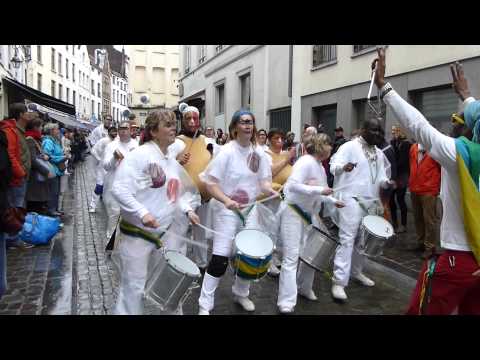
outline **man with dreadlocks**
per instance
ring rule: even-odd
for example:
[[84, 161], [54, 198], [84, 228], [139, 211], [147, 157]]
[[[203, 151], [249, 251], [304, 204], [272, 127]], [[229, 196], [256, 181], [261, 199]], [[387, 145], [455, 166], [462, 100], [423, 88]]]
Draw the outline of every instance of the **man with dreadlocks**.
[[[193, 106], [189, 106], [185, 103], [181, 103], [179, 109], [182, 114], [182, 131], [173, 144], [169, 147], [169, 151], [176, 157], [179, 162], [190, 176], [197, 187], [201, 195], [202, 201], [201, 205], [195, 210], [199, 217], [202, 224], [210, 224], [207, 220], [209, 212], [208, 210], [209, 202], [211, 197], [206, 190], [205, 184], [199, 180], [198, 175], [206, 168], [212, 157], [217, 151], [218, 147], [214, 139], [208, 138], [200, 132], [199, 110]], [[193, 246], [193, 260], [203, 272], [208, 263], [207, 256], [207, 247]], [[207, 244], [207, 235], [202, 228], [195, 226], [193, 229], [193, 236], [195, 241], [201, 244]], [[173, 246], [186, 255], [187, 251], [187, 244], [178, 240], [170, 237], [168, 241], [176, 242]], [[180, 235], [185, 235], [188, 231], [188, 223], [181, 221], [176, 228]]]
[[385, 49], [378, 49], [378, 58], [373, 61], [372, 68], [376, 67], [376, 84], [380, 91], [380, 96], [390, 108], [397, 119], [441, 166], [441, 195], [444, 212], [440, 232], [441, 245], [444, 250], [439, 256], [435, 254], [426, 261], [420, 274], [407, 314], [444, 315], [452, 314], [457, 308], [459, 314], [480, 314], [480, 224], [477, 217], [480, 212], [480, 194], [479, 189], [480, 167], [480, 101], [475, 101], [470, 95], [462, 67], [459, 63], [451, 67], [453, 78], [453, 86], [464, 102], [464, 116], [452, 116], [457, 134], [459, 129], [463, 129], [462, 136], [455, 138], [444, 135], [434, 128], [421, 113], [398, 95], [389, 83], [385, 83]]

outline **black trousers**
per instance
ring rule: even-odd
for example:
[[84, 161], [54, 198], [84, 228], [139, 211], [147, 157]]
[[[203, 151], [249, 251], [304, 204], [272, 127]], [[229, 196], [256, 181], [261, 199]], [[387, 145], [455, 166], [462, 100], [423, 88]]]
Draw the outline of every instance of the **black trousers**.
[[407, 224], [407, 208], [405, 198], [407, 188], [406, 187], [402, 188], [398, 188], [392, 191], [390, 198], [390, 207], [393, 226], [397, 226], [398, 222], [397, 213], [397, 202], [400, 209], [401, 221], [401, 225], [406, 226]]

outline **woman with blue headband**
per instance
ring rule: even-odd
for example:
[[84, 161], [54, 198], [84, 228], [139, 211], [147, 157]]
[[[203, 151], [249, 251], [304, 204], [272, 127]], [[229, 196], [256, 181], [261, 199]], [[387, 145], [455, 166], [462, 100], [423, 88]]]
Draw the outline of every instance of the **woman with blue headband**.
[[[204, 276], [199, 303], [200, 308], [199, 315], [208, 315], [214, 307], [214, 296], [219, 283], [227, 268], [229, 258], [232, 254], [233, 246], [233, 238], [240, 229], [242, 222], [239, 211], [242, 205], [253, 202], [261, 192], [275, 194], [271, 184], [272, 178], [271, 168], [264, 152], [256, 146], [255, 137], [256, 139], [255, 117], [250, 111], [240, 110], [233, 115], [229, 128], [230, 137], [231, 141], [222, 147], [221, 151], [209, 164], [205, 171], [200, 175], [200, 179], [206, 183], [207, 189], [212, 196], [211, 204], [214, 217], [214, 230], [220, 233], [214, 235], [212, 256]], [[255, 305], [249, 298], [250, 281], [236, 276], [232, 289], [234, 296], [234, 301], [241, 305], [245, 311], [255, 311]]]
[[451, 67], [454, 88], [464, 103], [464, 118], [458, 116], [452, 117], [456, 134], [461, 136], [455, 138], [444, 135], [434, 128], [421, 113], [398, 95], [390, 84], [385, 82], [385, 49], [378, 49], [378, 57], [371, 66], [376, 69], [375, 78], [376, 84], [380, 90], [380, 96], [389, 107], [399, 121], [441, 166], [441, 197], [444, 210], [440, 231], [442, 252], [427, 259], [420, 274], [407, 314], [448, 315], [457, 310], [459, 314], [480, 315], [480, 223], [478, 218], [480, 213], [480, 194], [479, 190], [480, 170], [480, 102], [471, 97], [462, 67], [459, 63]]

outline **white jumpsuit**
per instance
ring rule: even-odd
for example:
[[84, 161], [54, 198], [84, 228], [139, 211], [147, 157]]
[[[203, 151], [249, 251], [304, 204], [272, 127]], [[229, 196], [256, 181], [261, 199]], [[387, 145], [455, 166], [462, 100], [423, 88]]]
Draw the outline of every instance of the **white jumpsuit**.
[[[346, 206], [334, 213], [333, 220], [339, 228], [339, 237], [340, 245], [336, 251], [334, 263], [333, 283], [344, 287], [348, 285], [350, 274], [357, 275], [362, 272], [365, 257], [359, 253], [354, 245], [358, 235], [362, 219], [367, 214], [353, 197], [366, 201], [363, 206], [367, 208], [374, 206], [379, 199], [379, 193], [380, 187], [387, 187], [388, 178], [386, 174], [386, 165], [388, 168], [388, 161], [381, 150], [377, 147], [368, 147], [364, 139], [360, 136], [340, 146], [330, 162], [330, 170], [334, 177], [334, 188], [343, 188], [335, 193], [335, 197], [344, 202]], [[357, 164], [351, 172], [346, 172], [342, 169], [348, 162]], [[372, 154], [371, 159], [367, 161], [366, 148], [370, 149]]]
[[[183, 192], [180, 173], [183, 169], [178, 163], [175, 158], [163, 153], [156, 143], [149, 141], [128, 154], [118, 167], [111, 191], [120, 205], [120, 212], [122, 219], [131, 224], [150, 233], [160, 233], [161, 229], [146, 228], [142, 223], [142, 218], [149, 212], [159, 223], [164, 230], [172, 223], [178, 207], [183, 214], [192, 210]], [[142, 238], [131, 236], [120, 231], [120, 241], [111, 258], [116, 260], [120, 270], [120, 284], [118, 296], [114, 309], [114, 314], [144, 314], [143, 294], [149, 268], [149, 261], [154, 258], [153, 253], [157, 250], [154, 244]], [[184, 221], [188, 221], [188, 217], [184, 216]]]
[[304, 155], [297, 160], [288, 179], [284, 189], [285, 199], [282, 203], [279, 211], [280, 221], [280, 236], [282, 243], [282, 250], [283, 256], [279, 284], [279, 291], [277, 305], [281, 307], [293, 308], [297, 301], [297, 278], [298, 276], [298, 287], [304, 294], [312, 289], [315, 270], [302, 262], [300, 264], [297, 277], [297, 270], [300, 250], [304, 245], [306, 224], [302, 218], [286, 204], [295, 204], [311, 216], [313, 225], [318, 226], [318, 214], [322, 200], [331, 206], [337, 201], [333, 197], [320, 195], [322, 191], [328, 188], [326, 173], [321, 163], [311, 155]]
[[[91, 151], [92, 156], [95, 160], [95, 165], [96, 185], [104, 186], [104, 179], [106, 172], [103, 166], [102, 162], [106, 147], [109, 143], [113, 141], [108, 135], [107, 137], [101, 138], [93, 147]], [[90, 208], [95, 209], [97, 203], [100, 196], [93, 192], [90, 204]]]
[[[217, 184], [226, 196], [242, 204], [253, 202], [262, 191], [262, 183], [271, 182], [271, 168], [264, 152], [259, 149], [254, 149], [252, 145], [248, 147], [242, 147], [234, 140], [222, 147], [219, 153], [210, 163], [205, 171], [200, 177], [206, 184]], [[236, 213], [228, 209], [218, 201], [213, 199], [209, 202], [212, 207], [214, 222], [214, 230], [223, 234], [223, 236], [214, 234], [212, 254], [227, 257], [233, 256], [233, 239], [242, 226], [242, 221]], [[214, 293], [221, 279], [210, 275], [206, 272], [203, 280], [199, 304], [204, 310], [211, 311], [214, 306]], [[233, 294], [240, 297], [249, 297], [250, 281], [236, 276], [232, 289]]]
[[106, 172], [104, 180], [103, 196], [107, 214], [107, 224], [106, 239], [109, 240], [116, 226], [120, 212], [120, 208], [117, 201], [114, 198], [112, 194], [112, 186], [117, 168], [121, 162], [114, 157], [114, 152], [116, 151], [120, 152], [123, 156], [125, 158], [129, 152], [138, 147], [138, 143], [133, 139], [131, 139], [127, 142], [123, 142], [117, 137], [116, 139], [108, 144], [104, 152], [102, 163], [103, 167]]

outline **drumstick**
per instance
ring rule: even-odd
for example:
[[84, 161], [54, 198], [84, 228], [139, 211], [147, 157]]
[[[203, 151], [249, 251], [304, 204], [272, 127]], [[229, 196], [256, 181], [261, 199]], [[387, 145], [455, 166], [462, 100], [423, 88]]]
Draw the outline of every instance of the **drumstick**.
[[247, 207], [261, 203], [271, 200], [280, 196], [281, 196], [279, 192], [283, 187], [283, 185], [280, 189], [279, 187], [278, 193], [264, 199], [260, 200], [245, 204], [241, 205], [240, 204], [240, 208], [244, 208]]
[[184, 241], [193, 245], [207, 249], [208, 249], [208, 245], [206, 244], [202, 244], [187, 238], [177, 234], [174, 232], [173, 231], [160, 228], [156, 228], [163, 232], [167, 234], [169, 234], [183, 240]]
[[[198, 224], [194, 224], [205, 230], [206, 231], [208, 231], [221, 236], [224, 237], [228, 238], [229, 237], [224, 234], [219, 232], [218, 232], [203, 225], [199, 223]], [[234, 237], [231, 238], [234, 239]]]

